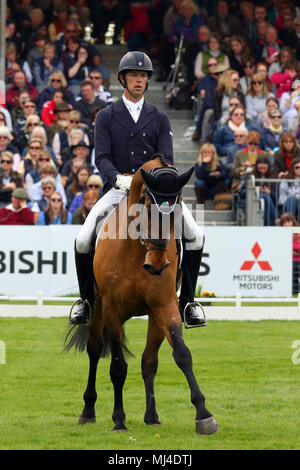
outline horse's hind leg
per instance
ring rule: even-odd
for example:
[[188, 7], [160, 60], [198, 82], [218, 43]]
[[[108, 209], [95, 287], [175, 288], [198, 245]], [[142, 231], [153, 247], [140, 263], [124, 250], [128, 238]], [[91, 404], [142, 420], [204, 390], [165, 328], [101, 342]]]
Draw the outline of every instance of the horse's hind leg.
[[142, 374], [145, 386], [146, 398], [146, 409], [144, 417], [144, 422], [149, 425], [157, 425], [161, 424], [158, 419], [158, 415], [156, 409], [156, 405], [154, 391], [154, 379], [157, 371], [158, 361], [158, 351], [165, 336], [161, 330], [157, 328], [151, 317], [149, 317], [147, 342], [142, 358]]
[[121, 337], [117, 336], [112, 336], [110, 339], [111, 359], [110, 372], [110, 377], [113, 384], [114, 390], [114, 408], [112, 418], [115, 425], [113, 429], [115, 431], [129, 431], [125, 425], [125, 421], [126, 417], [123, 406], [123, 387], [126, 379], [127, 373], [127, 364], [124, 357]]

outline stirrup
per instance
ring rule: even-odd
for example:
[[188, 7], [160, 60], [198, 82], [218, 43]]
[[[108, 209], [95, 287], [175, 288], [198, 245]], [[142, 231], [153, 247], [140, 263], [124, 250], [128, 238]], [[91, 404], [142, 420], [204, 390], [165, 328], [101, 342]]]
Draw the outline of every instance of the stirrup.
[[[185, 306], [183, 313], [183, 317], [185, 328], [187, 329], [200, 327], [207, 326], [206, 318], [205, 313], [203, 307], [199, 301], [194, 301], [192, 302], [188, 302]], [[191, 305], [199, 307], [200, 307], [203, 317], [204, 322], [200, 325], [189, 325], [186, 320], [186, 315], [185, 315], [187, 307]]]
[[80, 302], [84, 302], [88, 305], [89, 309], [89, 314], [87, 320], [88, 321], [91, 319], [92, 315], [92, 308], [90, 302], [86, 299], [82, 299], [80, 298], [73, 302], [72, 306], [71, 307], [68, 319], [68, 323], [70, 324], [74, 324], [75, 323], [71, 322], [72, 313], [75, 306], [79, 304]]

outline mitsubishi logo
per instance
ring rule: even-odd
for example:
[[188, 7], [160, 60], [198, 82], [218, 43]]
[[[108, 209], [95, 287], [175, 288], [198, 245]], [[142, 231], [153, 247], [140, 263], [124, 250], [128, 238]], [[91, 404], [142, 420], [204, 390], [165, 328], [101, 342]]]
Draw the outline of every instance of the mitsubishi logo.
[[256, 242], [252, 248], [251, 251], [255, 259], [255, 260], [245, 260], [240, 269], [241, 270], [246, 271], [250, 271], [253, 267], [255, 263], [259, 263], [258, 264], [262, 271], [272, 271], [272, 267], [270, 265], [268, 261], [262, 261], [258, 260], [259, 257], [262, 251], [258, 243]]

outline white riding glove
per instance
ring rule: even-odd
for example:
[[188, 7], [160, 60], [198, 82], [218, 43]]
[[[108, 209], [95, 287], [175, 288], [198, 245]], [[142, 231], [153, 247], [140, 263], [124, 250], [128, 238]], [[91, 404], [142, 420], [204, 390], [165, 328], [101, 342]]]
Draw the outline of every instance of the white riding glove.
[[132, 180], [132, 176], [119, 174], [116, 179], [115, 187], [121, 189], [125, 191], [130, 189], [131, 182]]

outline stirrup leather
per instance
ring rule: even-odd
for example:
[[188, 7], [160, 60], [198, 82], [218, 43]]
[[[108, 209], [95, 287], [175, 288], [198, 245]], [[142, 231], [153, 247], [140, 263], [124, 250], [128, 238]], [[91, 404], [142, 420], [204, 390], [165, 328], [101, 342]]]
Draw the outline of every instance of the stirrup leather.
[[69, 319], [69, 323], [73, 323], [71, 321], [72, 314], [74, 307], [80, 303], [80, 302], [84, 302], [88, 305], [89, 309], [89, 314], [87, 320], [88, 322], [91, 319], [92, 315], [92, 308], [90, 302], [86, 299], [76, 299], [78, 300], [74, 301], [71, 307], [68, 319]]
[[[203, 307], [200, 302], [196, 301], [192, 301], [194, 302], [188, 302], [185, 306], [184, 310], [183, 311], [183, 316], [184, 324], [186, 329], [199, 327], [206, 326], [207, 326], [206, 318], [205, 313]], [[191, 305], [199, 307], [200, 307], [202, 314], [204, 322], [200, 325], [189, 325], [186, 320], [186, 315], [185, 315], [187, 307], [188, 307]]]

